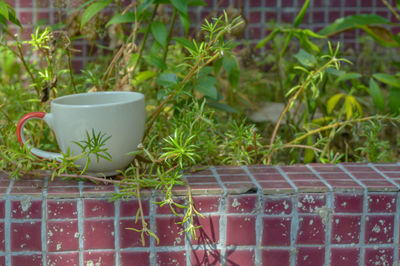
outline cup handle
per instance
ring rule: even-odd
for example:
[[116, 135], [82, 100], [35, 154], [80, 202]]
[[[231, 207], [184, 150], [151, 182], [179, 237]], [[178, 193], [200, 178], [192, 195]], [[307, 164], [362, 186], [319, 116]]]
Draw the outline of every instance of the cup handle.
[[26, 140], [23, 131], [24, 128], [26, 123], [27, 122], [31, 119], [40, 119], [44, 120], [47, 124], [51, 125], [52, 115], [44, 112], [30, 112], [32, 113], [25, 114], [19, 121], [17, 125], [17, 132], [18, 141], [22, 146], [26, 145], [29, 148], [31, 153], [36, 156], [42, 158], [51, 160], [56, 159], [57, 161], [61, 161], [62, 155], [63, 154], [57, 153], [44, 151], [33, 147], [28, 143], [26, 143]]

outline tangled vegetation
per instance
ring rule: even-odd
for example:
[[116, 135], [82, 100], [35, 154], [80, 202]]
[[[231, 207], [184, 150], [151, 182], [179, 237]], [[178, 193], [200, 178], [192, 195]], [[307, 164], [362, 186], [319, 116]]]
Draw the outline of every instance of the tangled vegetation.
[[[245, 20], [228, 12], [206, 19], [194, 37], [190, 35], [189, 9], [206, 3], [200, 0], [173, 0], [169, 1], [149, 0], [136, 1], [125, 7], [112, 0], [89, 1], [70, 13], [66, 22], [55, 25], [38, 25], [28, 41], [10, 32], [9, 23], [21, 26], [12, 8], [0, 0], [0, 169], [16, 178], [25, 174], [63, 178], [79, 177], [98, 182], [111, 182], [120, 186], [120, 193], [114, 195], [114, 199], [136, 196], [140, 201], [140, 188], [153, 188], [163, 193], [164, 199], [156, 204], [168, 205], [177, 216], [176, 207], [185, 209], [181, 222], [187, 232], [196, 238], [193, 216], [200, 215], [194, 207], [189, 188], [187, 202], [183, 205], [174, 200], [173, 189], [174, 185], [185, 185], [182, 171], [202, 166], [215, 165], [320, 163], [333, 163], [358, 161], [386, 162], [398, 159], [400, 138], [398, 129], [400, 102], [400, 82], [397, 67], [399, 62], [387, 63], [367, 52], [377, 46], [399, 48], [399, 37], [390, 33], [390, 22], [376, 15], [356, 15], [339, 20], [317, 33], [300, 27], [310, 1], [305, 3], [292, 25], [268, 24], [270, 34], [255, 47], [250, 46], [238, 47], [242, 40], [238, 37], [245, 27]], [[19, 145], [15, 133], [17, 120], [25, 113], [33, 111], [48, 111], [50, 100], [62, 95], [105, 90], [132, 90], [146, 94], [147, 118], [145, 136], [132, 164], [113, 180], [89, 176], [77, 169], [74, 160], [90, 155], [97, 150], [99, 157], [108, 155], [102, 148], [105, 142], [87, 140], [81, 155], [65, 154], [61, 162], [40, 159], [30, 154], [28, 149]], [[360, 28], [368, 33], [376, 42], [369, 38], [364, 39], [364, 48], [357, 62], [352, 63], [351, 55], [329, 38], [338, 32]], [[40, 122], [32, 122], [26, 127], [32, 137], [31, 143], [44, 150], [57, 151], [55, 138], [51, 131]], [[90, 51], [95, 58], [79, 74], [73, 71], [74, 40], [86, 38], [91, 46]], [[129, 228], [142, 234], [143, 245], [146, 234], [158, 238], [147, 226], [141, 206], [137, 214], [137, 221], [141, 218], [141, 227]], [[278, 115], [273, 118], [254, 119], [255, 115], [267, 116], [262, 106], [280, 102]], [[114, 12], [113, 17], [106, 17], [101, 11], [110, 7]], [[175, 27], [179, 18], [181, 27]], [[395, 6], [390, 10], [397, 13]]]

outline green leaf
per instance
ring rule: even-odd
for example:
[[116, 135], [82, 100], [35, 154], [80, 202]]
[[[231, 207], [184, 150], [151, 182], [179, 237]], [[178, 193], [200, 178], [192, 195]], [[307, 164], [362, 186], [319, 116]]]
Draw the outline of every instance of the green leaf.
[[307, 67], [311, 67], [315, 65], [317, 61], [314, 55], [310, 54], [304, 50], [303, 49], [299, 49], [301, 50], [296, 54], [294, 56], [303, 66]]
[[396, 115], [400, 113], [400, 89], [398, 88], [392, 87], [389, 92], [389, 107], [392, 114], [396, 114]]
[[345, 74], [345, 72], [332, 67], [329, 67], [325, 69], [325, 72], [332, 75], [336, 76], [340, 76]]
[[165, 26], [162, 22], [158, 21], [154, 21], [151, 25], [151, 31], [156, 41], [164, 48], [166, 47], [167, 39], [167, 31]]
[[340, 75], [338, 79], [336, 79], [336, 83], [338, 83], [344, 81], [350, 80], [357, 79], [361, 78], [363, 76], [360, 74], [355, 72], [351, 72], [349, 73], [345, 73], [341, 75]]
[[363, 30], [368, 34], [381, 45], [386, 47], [390, 47], [399, 46], [399, 42], [394, 36], [387, 28], [380, 26], [360, 26], [359, 28]]
[[396, 0], [396, 3], [397, 9], [400, 9], [400, 0]]
[[267, 37], [262, 40], [261, 40], [257, 43], [256, 48], [261, 48], [263, 47], [279, 33], [279, 30], [275, 30], [271, 32]]
[[196, 90], [203, 94], [204, 95], [213, 99], [218, 99], [218, 94], [217, 90], [215, 86], [216, 82], [217, 82], [215, 78], [211, 76], [203, 76], [205, 77], [201, 77], [196, 83], [195, 86]]
[[180, 20], [184, 28], [185, 34], [185, 36], [188, 32], [190, 27], [190, 21], [189, 17], [187, 13], [183, 13], [179, 11], [178, 13], [179, 15]]
[[383, 95], [381, 90], [377, 83], [375, 82], [373, 78], [370, 78], [369, 85], [369, 92], [371, 96], [376, 107], [383, 112], [385, 112], [385, 103]]
[[9, 16], [8, 5], [5, 3], [1, 1], [0, 2], [0, 15], [2, 15], [5, 19], [9, 20]]
[[153, 78], [157, 73], [153, 71], [142, 71], [144, 72], [140, 72], [133, 81], [133, 85], [136, 86], [140, 84], [149, 79]]
[[302, 46], [303, 47], [307, 50], [309, 51], [313, 51], [319, 53], [320, 51], [319, 47], [311, 41], [309, 39], [307, 35], [303, 34], [295, 34], [295, 35], [299, 40]]
[[326, 36], [322, 35], [319, 34], [312, 31], [308, 29], [301, 29], [301, 32], [311, 37], [316, 38], [323, 39], [321, 38], [326, 38]]
[[229, 113], [238, 113], [238, 111], [234, 108], [224, 103], [221, 103], [213, 101], [207, 101], [207, 104], [211, 107], [224, 111], [228, 112]]
[[294, 21], [293, 25], [294, 25], [295, 29], [296, 28], [300, 25], [304, 18], [306, 11], [307, 11], [310, 0], [306, 0], [302, 7], [301, 11], [299, 13]]
[[230, 55], [226, 55], [228, 56], [223, 57], [223, 65], [228, 75], [228, 77], [230, 84], [232, 87], [236, 87], [238, 85], [239, 81], [239, 65], [237, 60], [236, 57]]
[[186, 15], [188, 14], [188, 4], [186, 0], [170, 0], [171, 4], [180, 12]]
[[185, 38], [181, 37], [174, 37], [173, 40], [175, 41], [187, 49], [187, 50], [196, 51], [196, 49], [193, 43], [194, 42], [192, 42]]
[[162, 86], [167, 87], [174, 87], [178, 82], [178, 76], [174, 73], [164, 73], [159, 76], [159, 77], [156, 81], [156, 83]]
[[[306, 164], [310, 163], [314, 160], [315, 156], [315, 154], [313, 150], [311, 149], [305, 149], [304, 154], [304, 163]], [[306, 139], [306, 145], [309, 146], [313, 146], [314, 142], [313, 138], [312, 136], [308, 136]]]
[[328, 115], [332, 114], [333, 110], [339, 101], [339, 100], [345, 96], [343, 93], [340, 93], [336, 94], [329, 99], [327, 103], [327, 113]]
[[101, 0], [103, 1], [96, 2], [92, 4], [86, 9], [82, 15], [81, 23], [80, 27], [82, 28], [86, 23], [103, 9], [108, 5], [110, 4], [112, 0]]
[[207, 3], [205, 1], [201, 0], [188, 0], [187, 3], [188, 6], [207, 6]]
[[106, 27], [107, 27], [113, 24], [131, 23], [133, 23], [135, 20], [135, 13], [133, 12], [128, 12], [124, 14], [120, 13], [117, 14], [112, 18], [110, 20], [106, 25]]
[[361, 26], [381, 24], [390, 24], [390, 21], [383, 17], [377, 15], [369, 14], [357, 14], [359, 15], [354, 15], [340, 18], [336, 19], [333, 23], [327, 26], [317, 33], [317, 34], [328, 36], [334, 35], [340, 32], [351, 29], [356, 28]]
[[399, 79], [391, 75], [384, 73], [377, 73], [373, 75], [374, 78], [379, 81], [388, 85], [395, 87], [400, 88], [400, 83]]

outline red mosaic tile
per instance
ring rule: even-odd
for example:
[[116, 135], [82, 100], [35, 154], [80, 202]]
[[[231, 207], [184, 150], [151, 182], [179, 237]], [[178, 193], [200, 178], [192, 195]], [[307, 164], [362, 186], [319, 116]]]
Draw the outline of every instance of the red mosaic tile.
[[22, 223], [11, 223], [11, 251], [42, 251], [41, 230], [41, 222], [24, 222]]
[[289, 250], [269, 249], [263, 249], [262, 252], [262, 266], [290, 266], [290, 252]]
[[363, 187], [356, 182], [351, 180], [327, 180], [327, 183], [336, 191], [355, 191], [353, 190], [362, 191], [363, 189]]
[[396, 212], [396, 202], [397, 194], [387, 193], [381, 193], [379, 194], [369, 194], [367, 199], [368, 205], [368, 212], [375, 213], [373, 212], [384, 213], [392, 213]]
[[324, 165], [318, 164], [312, 164], [310, 165], [316, 172], [321, 173], [327, 173], [325, 172], [332, 173], [340, 173], [344, 174], [344, 171], [341, 169], [336, 165], [328, 164]]
[[149, 256], [150, 256], [149, 252], [131, 251], [121, 251], [120, 254], [120, 265], [123, 266], [130, 266], [134, 265], [131, 263], [135, 262], [138, 265], [150, 265], [150, 263]]
[[353, 173], [354, 172], [375, 172], [371, 167], [361, 164], [342, 164], [346, 170]]
[[[143, 245], [142, 241], [141, 240], [141, 235], [140, 233], [130, 229], [127, 228], [131, 228], [140, 229], [142, 228], [141, 220], [139, 218], [139, 220], [136, 224], [133, 219], [125, 219], [119, 221], [119, 231], [120, 247], [123, 248], [142, 247]], [[149, 245], [149, 237], [146, 233], [144, 237], [145, 242], [145, 246], [148, 247]], [[148, 227], [149, 225], [149, 221], [147, 220], [145, 221], [148, 223]]]
[[195, 219], [195, 226], [200, 226], [202, 227], [197, 230], [196, 229], [196, 234], [197, 240], [195, 240], [192, 236], [192, 244], [204, 245], [207, 244], [218, 244], [220, 240], [219, 229], [220, 216], [211, 215], [207, 215], [203, 217], [205, 218], [197, 217]]
[[280, 166], [281, 170], [287, 173], [312, 173], [310, 169], [304, 165], [293, 165], [291, 166]]
[[[191, 250], [191, 265], [193, 266], [214, 265], [218, 266], [221, 265], [221, 259], [220, 252], [221, 251], [209, 248], [206, 250], [199, 249], [195, 250]], [[229, 265], [228, 262], [227, 265]]]
[[298, 251], [296, 255], [296, 266], [304, 266], [308, 265], [313, 266], [320, 265], [324, 265], [325, 255], [325, 249], [322, 247], [298, 247], [297, 250]]
[[272, 182], [259, 182], [259, 186], [260, 185], [262, 189], [264, 194], [268, 194], [285, 193], [292, 193], [295, 191], [294, 189], [288, 182], [284, 181], [274, 181]]
[[91, 251], [87, 252], [84, 252], [83, 256], [84, 258], [84, 265], [104, 265], [111, 266], [115, 265], [115, 252], [113, 251]]
[[[137, 200], [129, 199], [131, 200], [126, 200], [120, 201], [120, 217], [135, 217], [139, 209], [139, 203]], [[148, 200], [143, 200], [142, 198], [142, 202], [141, 200], [144, 216], [148, 216], [149, 214], [149, 204], [150, 204]]]
[[264, 201], [264, 214], [277, 215], [290, 214], [292, 211], [292, 198], [290, 197], [285, 196], [282, 196], [278, 197], [263, 197]]
[[246, 215], [248, 216], [228, 216], [227, 219], [226, 245], [256, 245], [255, 220], [255, 216]]
[[[197, 195], [199, 194], [204, 195], [208, 195], [213, 194], [211, 195], [222, 194], [223, 192], [223, 190], [221, 186], [217, 183], [213, 184], [190, 184], [191, 192], [192, 190], [192, 195]], [[182, 193], [183, 194], [187, 195], [187, 188], [183, 186]]]
[[289, 173], [286, 175], [288, 176], [290, 180], [295, 181], [319, 181], [319, 178], [315, 175], [311, 173], [307, 174], [309, 173], [304, 174], [302, 173], [293, 174]]
[[[85, 250], [92, 249], [114, 249], [114, 234], [115, 236], [114, 227], [114, 220], [85, 220], [84, 225], [83, 246]], [[101, 241], [98, 240], [101, 239]]]
[[285, 178], [282, 175], [278, 174], [253, 174], [254, 178], [259, 182], [279, 181], [283, 181], [286, 182]]
[[322, 217], [318, 215], [318, 216], [311, 215], [307, 216], [303, 215], [299, 217], [299, 225], [296, 239], [296, 243], [299, 244], [324, 244], [325, 242], [325, 228], [322, 222]]
[[47, 215], [48, 219], [72, 219], [77, 218], [78, 213], [77, 210], [77, 201], [75, 200], [63, 200], [59, 199], [61, 200], [47, 200]]
[[109, 193], [115, 192], [115, 187], [112, 185], [98, 185], [96, 186], [88, 186], [83, 188], [82, 191], [82, 196], [84, 197], [88, 196], [89, 197], [101, 197], [106, 196], [111, 194]]
[[263, 166], [249, 165], [251, 166], [247, 166], [247, 169], [254, 175], [256, 175], [261, 174], [259, 175], [266, 174], [279, 174], [279, 171], [273, 166]]
[[110, 202], [109, 200], [91, 199], [84, 199], [84, 217], [113, 217], [115, 213], [114, 204], [114, 202]]
[[19, 4], [19, 8], [20, 7], [30, 8], [33, 7], [33, 3], [32, 2], [34, 1], [28, 0], [20, 0]]
[[394, 215], [378, 215], [372, 216], [367, 216], [365, 223], [365, 243], [370, 244], [384, 244], [393, 243], [394, 237]]
[[336, 244], [359, 244], [361, 225], [361, 216], [359, 215], [356, 216], [352, 215], [332, 215], [331, 243]]
[[217, 183], [217, 181], [215, 177], [213, 176], [191, 176], [186, 178], [189, 184], [195, 184], [200, 183], [198, 184], [205, 183]]
[[47, 258], [47, 265], [50, 266], [67, 266], [71, 265], [72, 266], [79, 265], [79, 254], [78, 252], [74, 252], [68, 253], [62, 252], [64, 253], [48, 253]]
[[358, 248], [353, 248], [348, 247], [344, 248], [331, 248], [330, 262], [330, 266], [350, 266], [359, 265], [360, 253], [360, 249]]
[[262, 246], [290, 246], [291, 240], [291, 218], [271, 217], [264, 217], [263, 220]]
[[228, 196], [228, 200], [227, 211], [229, 213], [251, 213], [255, 210], [257, 202], [258, 202], [258, 196], [256, 195], [247, 195], [245, 196]]
[[37, 0], [36, 3], [37, 3], [37, 7], [42, 8], [48, 8], [50, 4], [49, 1], [50, 0]]
[[233, 249], [230, 249], [226, 250], [226, 265], [229, 266], [238, 266], [236, 265], [245, 266], [255, 266], [255, 257], [254, 250], [245, 250]]
[[0, 219], [4, 219], [5, 215], [5, 202], [4, 200], [0, 200]]
[[325, 180], [346, 180], [351, 181], [353, 180], [350, 176], [343, 172], [344, 173], [320, 173], [319, 175]]
[[400, 166], [398, 165], [375, 165], [375, 168], [382, 172], [400, 172]]
[[261, 12], [257, 11], [253, 12], [249, 12], [248, 22], [250, 25], [256, 23], [260, 23], [261, 21]]
[[156, 235], [159, 237], [160, 241], [159, 246], [184, 246], [185, 244], [185, 234], [181, 233], [184, 229], [182, 225], [178, 224], [175, 223], [180, 222], [182, 222], [180, 218], [173, 216], [169, 216], [171, 217], [157, 217], [155, 223], [156, 221], [156, 226], [157, 230]]
[[[38, 197], [42, 196], [43, 190], [43, 188], [39, 187], [17, 187], [13, 186], [10, 193], [11, 195], [22, 196], [34, 196]], [[5, 188], [0, 188], [0, 193], [5, 193], [7, 189]]]
[[212, 212], [218, 212], [219, 210], [219, 208], [221, 197], [217, 196], [203, 196], [205, 197], [198, 196], [194, 196], [193, 199], [194, 205], [197, 210], [201, 213]]
[[365, 266], [386, 265], [394, 265], [393, 260], [394, 252], [393, 248], [377, 248], [379, 249], [373, 248], [366, 248], [365, 251], [364, 264]]
[[186, 253], [185, 251], [173, 252], [168, 251], [166, 252], [157, 252], [156, 255], [156, 261], [157, 265], [162, 266], [170, 266], [174, 265], [179, 266], [183, 266], [187, 265], [186, 262]]
[[298, 188], [299, 192], [325, 192], [329, 191], [329, 189], [323, 182], [317, 181], [293, 181], [293, 182]]
[[33, 200], [29, 197], [25, 198], [20, 201], [11, 201], [11, 217], [14, 219], [40, 219], [42, 216], [42, 201], [37, 200]]
[[5, 251], [5, 230], [4, 223], [2, 222], [0, 222], [0, 251]]
[[14, 265], [28, 265], [41, 266], [43, 265], [42, 256], [41, 254], [33, 254], [31, 255], [20, 255], [12, 256], [11, 259], [11, 264]]
[[334, 193], [334, 210], [336, 213], [340, 212], [347, 213], [362, 213], [363, 211], [363, 194], [359, 193]]
[[394, 173], [389, 173], [387, 172], [383, 174], [386, 174], [384, 175], [392, 179], [400, 179], [400, 172]]
[[33, 21], [33, 15], [31, 11], [20, 11], [18, 17], [18, 18], [20, 21], [22, 25], [29, 24], [27, 25], [31, 25]]
[[368, 191], [398, 191], [398, 189], [396, 186], [389, 182], [384, 180], [374, 181], [376, 180], [362, 180], [362, 183], [366, 186]]
[[298, 199], [297, 208], [299, 213], [313, 213], [318, 209], [324, 207], [326, 204], [326, 195], [319, 193], [312, 193], [310, 194], [299, 194]]
[[380, 174], [376, 172], [369, 172], [365, 173], [361, 172], [355, 172], [351, 174], [356, 178], [360, 180], [385, 180], [385, 178]]
[[220, 177], [221, 181], [225, 183], [236, 182], [246, 182], [250, 183], [252, 182], [249, 176], [247, 175], [230, 175], [228, 176], [222, 176]]
[[49, 221], [47, 224], [47, 245], [48, 251], [53, 252], [66, 251], [70, 251], [79, 250], [79, 241], [78, 220], [65, 220], [63, 221]]
[[241, 167], [229, 166], [228, 167], [224, 166], [222, 167], [216, 167], [216, 169], [217, 173], [221, 176], [222, 175], [246, 175], [246, 173]]

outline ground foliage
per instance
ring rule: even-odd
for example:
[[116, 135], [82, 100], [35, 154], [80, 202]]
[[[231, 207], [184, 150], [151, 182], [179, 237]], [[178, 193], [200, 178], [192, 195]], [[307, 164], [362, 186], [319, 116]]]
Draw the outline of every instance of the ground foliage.
[[[400, 109], [400, 83], [398, 71], [399, 62], [389, 55], [399, 47], [398, 36], [390, 33], [391, 23], [375, 15], [352, 16], [339, 20], [317, 33], [300, 26], [310, 1], [306, 1], [292, 25], [285, 25], [271, 22], [267, 26], [271, 33], [256, 46], [248, 45], [240, 38], [247, 22], [234, 7], [220, 14], [211, 14], [194, 34], [190, 34], [189, 8], [206, 4], [202, 1], [146, 0], [134, 2], [128, 6], [121, 6], [120, 0], [89, 1], [71, 12], [65, 21], [56, 25], [38, 25], [28, 41], [9, 32], [10, 24], [21, 26], [11, 7], [0, 1], [0, 144], [0, 169], [15, 177], [25, 174], [63, 178], [78, 177], [104, 183], [104, 179], [87, 175], [75, 167], [74, 160], [87, 157], [94, 152], [100, 157], [107, 158], [107, 152], [102, 147], [105, 141], [98, 141], [99, 136], [87, 134], [87, 140], [82, 141], [82, 154], [64, 154], [62, 162], [42, 160], [31, 155], [26, 147], [20, 147], [16, 138], [16, 123], [23, 114], [32, 111], [49, 111], [50, 99], [71, 93], [111, 90], [131, 90], [144, 93], [146, 97], [147, 126], [144, 138], [131, 165], [116, 178], [107, 180], [120, 186], [120, 191], [113, 199], [135, 196], [140, 200], [140, 189], [149, 187], [161, 192], [164, 197], [157, 205], [168, 205], [178, 217], [177, 207], [186, 209], [181, 221], [186, 232], [196, 238], [194, 216], [199, 214], [194, 207], [189, 188], [187, 202], [183, 205], [175, 201], [172, 193], [174, 185], [185, 185], [181, 170], [194, 171], [201, 166], [216, 165], [269, 164], [361, 162], [385, 162], [398, 160], [399, 150], [398, 114]], [[373, 37], [361, 40], [363, 49], [357, 56], [330, 39], [335, 33], [360, 28]], [[57, 151], [55, 136], [42, 122], [32, 122], [27, 127], [32, 144], [42, 149]], [[81, 37], [89, 40], [92, 59], [80, 73], [73, 72], [71, 59], [76, 50], [72, 44]], [[275, 122], [251, 122], [249, 114], [258, 110], [263, 102], [281, 102], [283, 107]], [[145, 235], [157, 236], [151, 232], [139, 207], [135, 225], [131, 229]], [[372, 52], [381, 48], [384, 56], [376, 57]], [[111, 17], [106, 15], [105, 9], [113, 11]], [[390, 12], [397, 12], [394, 6]]]

